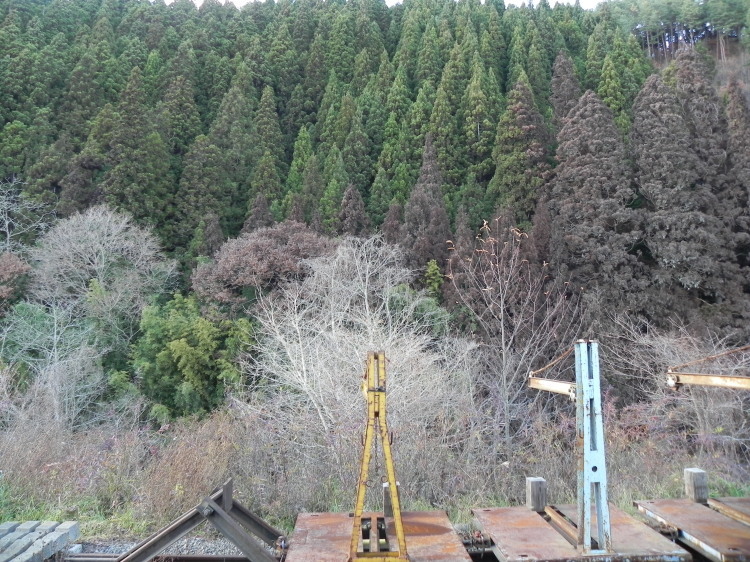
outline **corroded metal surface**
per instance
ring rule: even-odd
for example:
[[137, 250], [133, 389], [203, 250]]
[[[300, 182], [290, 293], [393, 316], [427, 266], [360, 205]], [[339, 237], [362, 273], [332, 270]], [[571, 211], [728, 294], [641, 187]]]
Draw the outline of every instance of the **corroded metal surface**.
[[[610, 520], [613, 537], [613, 549], [617, 554], [627, 558], [634, 556], [640, 559], [660, 559], [660, 558], [673, 560], [684, 559], [688, 561], [689, 557], [686, 551], [644, 523], [610, 504]], [[560, 511], [569, 517], [573, 517], [576, 512], [575, 505], [563, 505], [559, 507]], [[592, 519], [596, 517], [594, 509], [592, 511]]]
[[677, 528], [679, 541], [695, 549], [708, 558], [718, 562], [750, 560], [750, 526], [723, 515], [704, 505], [683, 499], [668, 499], [666, 500], [646, 500], [634, 502], [639, 510], [652, 520]]
[[708, 505], [713, 509], [740, 522], [750, 525], [750, 498], [720, 498], [718, 499], [708, 499]]
[[[489, 535], [495, 543], [495, 550], [497, 557], [508, 562], [559, 561], [584, 560], [594, 562], [626, 561], [631, 562], [688, 562], [691, 556], [684, 550], [663, 537], [657, 532], [610, 504], [610, 517], [613, 545], [613, 552], [594, 555], [585, 555], [574, 547], [539, 514], [524, 507], [474, 509], [473, 513], [485, 534]], [[575, 520], [577, 506], [565, 505], [556, 507], [562, 513]], [[591, 517], [595, 517], [594, 509]]]
[[[291, 537], [286, 562], [346, 562], [349, 556], [349, 552], [353, 520], [347, 513], [302, 513], [297, 516], [295, 529]], [[402, 518], [410, 561], [458, 562], [471, 560], [460, 538], [456, 533], [444, 511], [426, 511], [424, 512], [402, 512]], [[395, 530], [391, 520], [388, 520], [386, 533], [391, 544], [396, 545]], [[365, 513], [362, 518], [377, 518], [383, 514]]]

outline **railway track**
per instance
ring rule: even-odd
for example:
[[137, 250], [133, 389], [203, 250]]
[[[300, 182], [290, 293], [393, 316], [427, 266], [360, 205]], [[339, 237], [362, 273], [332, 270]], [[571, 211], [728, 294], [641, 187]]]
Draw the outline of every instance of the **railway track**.
[[[159, 555], [152, 559], [155, 562], [247, 562], [247, 558], [243, 556], [209, 555]], [[66, 562], [115, 562], [123, 554], [87, 553], [64, 555], [63, 560]]]

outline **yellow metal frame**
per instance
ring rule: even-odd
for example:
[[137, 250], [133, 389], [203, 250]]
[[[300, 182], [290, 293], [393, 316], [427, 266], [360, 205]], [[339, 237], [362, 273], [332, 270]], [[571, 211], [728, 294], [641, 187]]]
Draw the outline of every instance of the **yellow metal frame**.
[[[367, 368], [363, 383], [363, 391], [367, 400], [368, 417], [354, 513], [354, 522], [351, 540], [349, 562], [365, 561], [370, 562], [389, 562], [393, 560], [409, 560], [407, 552], [405, 534], [401, 514], [400, 502], [386, 419], [386, 385], [385, 354], [381, 352], [369, 352]], [[387, 480], [398, 547], [398, 551], [378, 552], [377, 524], [372, 524], [371, 533], [374, 533], [375, 540], [370, 539], [370, 545], [376, 551], [366, 552], [359, 552], [359, 545], [362, 529], [362, 518], [368, 479], [370, 462], [372, 458], [372, 447], [379, 434], [383, 451]]]

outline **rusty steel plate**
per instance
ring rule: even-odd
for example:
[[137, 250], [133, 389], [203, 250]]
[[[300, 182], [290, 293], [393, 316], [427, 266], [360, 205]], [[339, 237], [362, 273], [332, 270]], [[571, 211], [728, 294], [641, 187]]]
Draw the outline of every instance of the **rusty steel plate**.
[[[482, 509], [474, 509], [472, 512], [483, 530], [494, 542], [496, 555], [505, 562], [559, 561], [584, 560], [594, 562], [625, 561], [658, 562], [687, 562], [692, 558], [686, 551], [663, 537], [657, 532], [611, 505], [610, 514], [614, 553], [586, 555], [572, 545], [539, 514], [525, 507], [513, 507]], [[562, 512], [575, 520], [576, 506], [556, 506]]]
[[[627, 558], [636, 557], [642, 560], [689, 560], [690, 556], [686, 551], [647, 525], [611, 504], [609, 504], [609, 511], [612, 534], [612, 548], [619, 555]], [[577, 521], [577, 509], [575, 505], [564, 505], [557, 508], [573, 521]], [[592, 506], [592, 523], [593, 535], [596, 536], [596, 509]]]
[[750, 498], [746, 498], [726, 497], [727, 498], [708, 499], [708, 505], [712, 508], [720, 513], [745, 524], [750, 525]]
[[[353, 521], [348, 513], [300, 513], [297, 517], [294, 531], [291, 537], [286, 562], [344, 562], [348, 561]], [[404, 527], [408, 555], [411, 561], [459, 562], [471, 560], [460, 538], [454, 530], [445, 512], [441, 511], [422, 511], [418, 512], [402, 512], [402, 520]], [[397, 545], [395, 530], [392, 519], [387, 519], [387, 532], [390, 545]], [[362, 517], [382, 517], [382, 514], [366, 513]]]
[[677, 528], [679, 541], [693, 548], [710, 559], [719, 562], [750, 560], [750, 527], [715, 511], [707, 506], [685, 499], [668, 499], [666, 500], [645, 500], [634, 502], [639, 510], [652, 520]]

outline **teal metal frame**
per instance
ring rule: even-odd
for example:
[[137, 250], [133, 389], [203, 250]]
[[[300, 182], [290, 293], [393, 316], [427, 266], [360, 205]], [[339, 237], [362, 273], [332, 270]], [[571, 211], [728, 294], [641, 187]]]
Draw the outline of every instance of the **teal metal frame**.
[[[606, 459], [602, 412], [598, 346], [598, 342], [579, 340], [575, 345], [577, 429], [578, 483], [578, 543], [586, 554], [605, 554], [612, 551], [612, 538], [608, 503]], [[598, 544], [592, 549], [592, 501], [595, 505]]]

